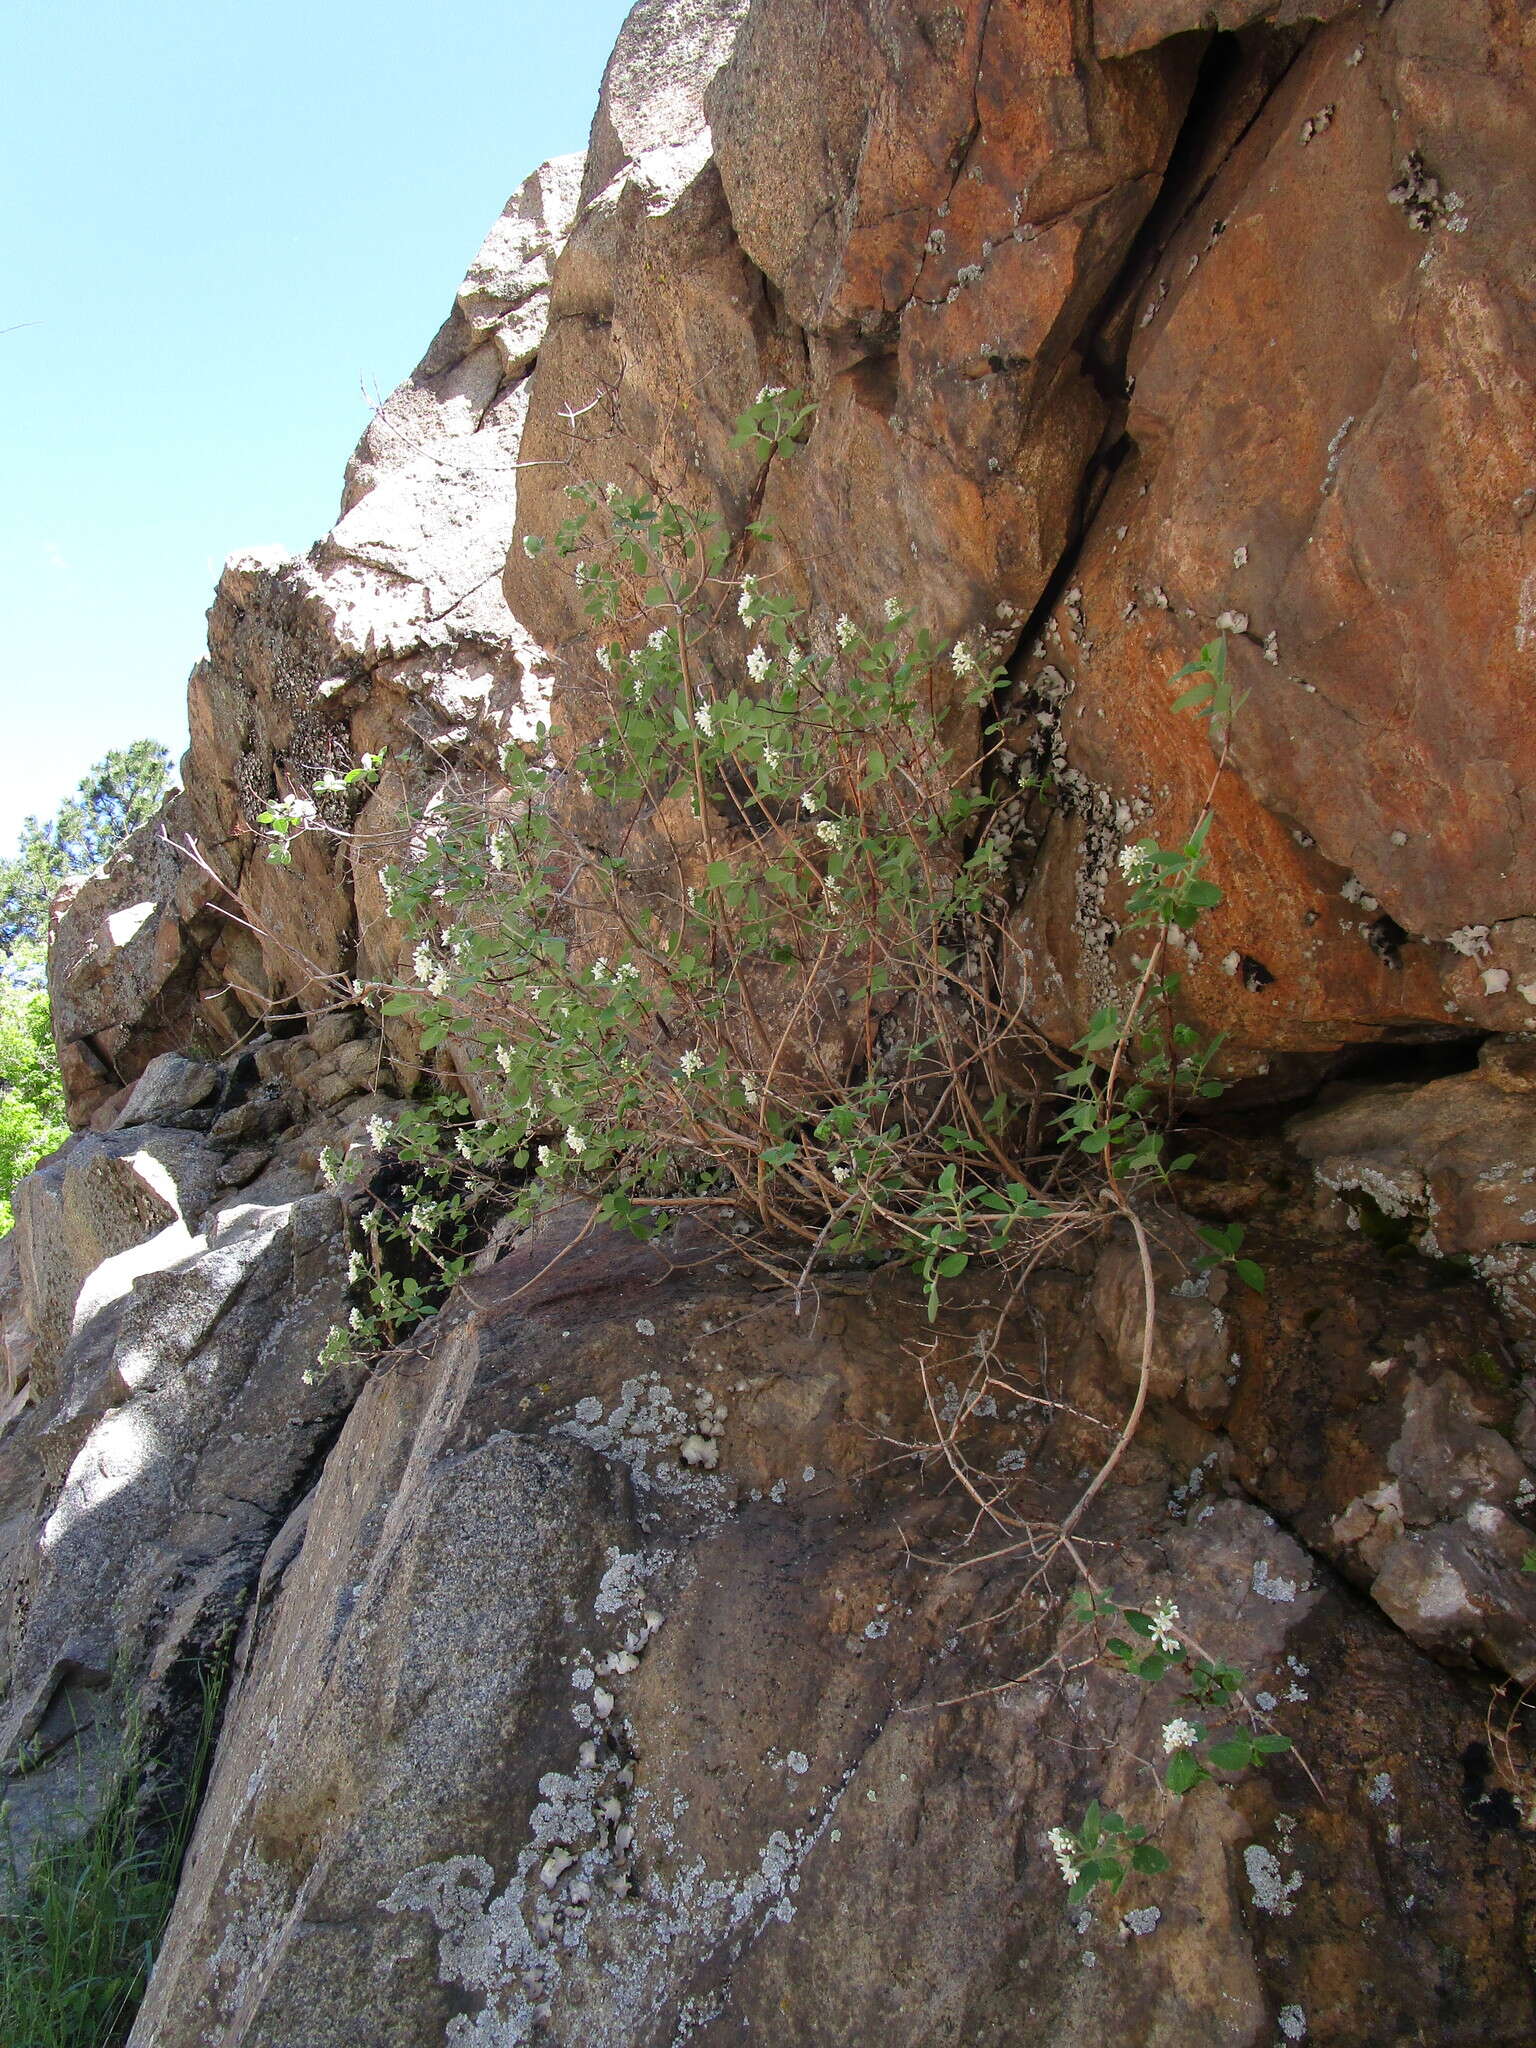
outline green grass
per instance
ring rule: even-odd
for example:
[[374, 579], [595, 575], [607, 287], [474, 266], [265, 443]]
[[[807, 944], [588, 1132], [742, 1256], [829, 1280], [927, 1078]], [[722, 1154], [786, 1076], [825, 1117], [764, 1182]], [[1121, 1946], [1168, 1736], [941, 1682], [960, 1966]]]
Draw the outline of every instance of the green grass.
[[9, 1852], [10, 1870], [0, 1875], [0, 2042], [7, 2048], [119, 2048], [128, 2035], [170, 1912], [213, 1740], [223, 1665], [203, 1675], [203, 1714], [189, 1787], [171, 1810], [142, 1793], [143, 1768], [130, 1762], [98, 1815], [88, 1816], [81, 1806], [32, 1849], [23, 1868], [7, 1837], [0, 1855]]

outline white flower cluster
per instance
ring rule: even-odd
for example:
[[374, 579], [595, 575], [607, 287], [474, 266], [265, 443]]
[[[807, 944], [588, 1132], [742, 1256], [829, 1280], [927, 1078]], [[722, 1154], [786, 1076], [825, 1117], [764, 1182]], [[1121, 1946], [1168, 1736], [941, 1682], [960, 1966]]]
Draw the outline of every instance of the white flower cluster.
[[835, 635], [839, 648], [847, 650], [858, 637], [857, 629], [850, 618], [845, 614], [838, 617], [835, 627]]
[[823, 843], [835, 848], [843, 844], [844, 828], [841, 822], [833, 820], [820, 820], [815, 827], [816, 837]]
[[496, 1063], [504, 1075], [510, 1075], [512, 1063], [512, 1056], [508, 1047], [504, 1045], [498, 1045], [495, 1049], [494, 1055]]
[[749, 575], [743, 579], [737, 602], [738, 616], [749, 623], [754, 618], [759, 591], [756, 579]]
[[747, 1107], [754, 1109], [759, 1107], [761, 1098], [758, 1083], [752, 1075], [742, 1075], [741, 1084], [744, 1099]]
[[950, 658], [951, 665], [957, 677], [964, 679], [980, 676], [980, 670], [974, 654], [964, 640], [957, 642], [952, 650]]
[[699, 732], [706, 738], [712, 737], [714, 730], [712, 708], [708, 703], [699, 703], [695, 709], [694, 722]]
[[588, 1141], [584, 1135], [573, 1126], [567, 1126], [565, 1133], [565, 1143], [573, 1154], [580, 1156], [588, 1151]]
[[1179, 1619], [1179, 1607], [1170, 1600], [1160, 1599], [1154, 1602], [1149, 1616], [1153, 1630], [1153, 1640], [1157, 1648], [1167, 1654], [1176, 1655], [1182, 1646], [1173, 1626]]
[[392, 1127], [384, 1117], [375, 1115], [368, 1119], [366, 1128], [370, 1145], [376, 1152], [383, 1152], [389, 1143]]
[[695, 1050], [691, 1048], [683, 1052], [679, 1060], [679, 1070], [682, 1075], [690, 1078], [700, 1072], [704, 1065], [703, 1057]]
[[1167, 1722], [1162, 1731], [1162, 1741], [1164, 1752], [1171, 1755], [1179, 1751], [1195, 1747], [1199, 1740], [1199, 1730], [1185, 1717], [1177, 1717]]
[[1069, 1885], [1075, 1884], [1081, 1875], [1078, 1849], [1073, 1837], [1063, 1828], [1058, 1827], [1050, 1830], [1047, 1838], [1058, 1865], [1063, 1880]]
[[746, 655], [746, 666], [749, 674], [753, 681], [760, 683], [766, 678], [771, 666], [771, 656], [761, 644], [756, 644]]

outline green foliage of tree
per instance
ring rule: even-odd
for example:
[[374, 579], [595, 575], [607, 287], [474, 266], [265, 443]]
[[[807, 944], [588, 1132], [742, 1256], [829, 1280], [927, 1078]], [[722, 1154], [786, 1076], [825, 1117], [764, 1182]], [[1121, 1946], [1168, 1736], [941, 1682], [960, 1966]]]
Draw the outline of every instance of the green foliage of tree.
[[109, 858], [129, 832], [151, 818], [165, 791], [172, 766], [168, 751], [154, 740], [144, 739], [108, 753], [94, 765], [51, 820], [39, 821], [35, 816], [25, 819], [15, 856], [0, 861], [0, 953], [9, 954], [19, 941], [46, 941], [49, 903], [61, 884], [72, 875], [88, 871]]
[[43, 986], [49, 903], [63, 882], [108, 860], [131, 831], [151, 818], [165, 791], [171, 770], [171, 756], [161, 744], [147, 738], [108, 753], [93, 766], [51, 820], [25, 819], [15, 856], [0, 861], [0, 1235], [13, 1224], [10, 1198], [18, 1181], [68, 1136], [62, 1086], [50, 1028], [48, 1000]]
[[47, 993], [0, 982], [0, 1234], [12, 1225], [10, 1197], [18, 1181], [68, 1136], [62, 1088], [49, 1022]]

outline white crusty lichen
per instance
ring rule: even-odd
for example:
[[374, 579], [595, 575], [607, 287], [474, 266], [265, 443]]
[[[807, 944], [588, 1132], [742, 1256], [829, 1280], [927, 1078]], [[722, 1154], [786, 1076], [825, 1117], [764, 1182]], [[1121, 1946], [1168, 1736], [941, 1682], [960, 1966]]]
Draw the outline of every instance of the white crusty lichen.
[[1289, 1916], [1293, 1910], [1293, 1898], [1302, 1886], [1302, 1873], [1294, 1871], [1286, 1877], [1275, 1854], [1261, 1844], [1252, 1844], [1243, 1851], [1243, 1859], [1255, 1906], [1261, 1911], [1282, 1917]]

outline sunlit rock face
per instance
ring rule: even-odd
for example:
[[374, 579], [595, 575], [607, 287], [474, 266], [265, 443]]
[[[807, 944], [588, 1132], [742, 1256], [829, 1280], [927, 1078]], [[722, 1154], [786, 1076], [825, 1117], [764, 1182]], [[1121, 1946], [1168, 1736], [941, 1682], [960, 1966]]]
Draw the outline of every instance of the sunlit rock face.
[[[494, 772], [502, 747], [528, 739], [549, 698], [537, 651], [504, 600], [499, 582], [515, 519], [518, 454], [533, 364], [547, 317], [550, 275], [576, 201], [584, 159], [579, 154], [544, 165], [513, 196], [472, 263], [451, 313], [414, 375], [382, 404], [348, 467], [340, 520], [303, 558], [257, 547], [229, 558], [209, 616], [209, 655], [191, 676], [185, 790], [59, 909], [52, 951], [55, 1021], [74, 1119], [95, 1115], [163, 1049], [218, 1052], [237, 1042], [274, 1003], [316, 1003], [325, 975], [394, 977], [402, 945], [379, 879], [407, 817], [447, 781], [472, 784]], [[286, 871], [267, 864], [257, 819], [273, 800], [310, 793], [318, 776], [347, 772], [365, 752], [385, 757], [380, 780], [358, 800], [321, 796], [324, 823], [356, 830], [369, 853], [351, 856], [338, 837], [304, 840]]]
[[[1536, 1406], [1532, 1400], [1536, 918], [1521, 804], [1534, 773], [1533, 69], [1520, 12], [1487, 0], [1094, 0], [641, 0], [610, 62], [588, 146], [520, 186], [472, 262], [444, 328], [362, 439], [332, 532], [300, 559], [256, 548], [227, 564], [196, 673], [184, 794], [57, 909], [51, 984], [77, 1138], [24, 1186], [0, 1265], [0, 1724], [24, 1834], [112, 1761], [131, 1712], [184, 1758], [199, 1663], [232, 1643], [233, 1686], [198, 1835], [134, 2048], [800, 2043], [1504, 2044], [1532, 2039], [1530, 1782], [1517, 1694], [1536, 1672]], [[757, 568], [829, 626], [900, 598], [932, 632], [1001, 648], [1007, 753], [1053, 797], [1014, 806], [1009, 878], [1020, 1012], [1064, 1048], [1135, 971], [1121, 854], [1186, 832], [1218, 767], [1210, 729], [1171, 710], [1173, 672], [1223, 633], [1240, 704], [1214, 800], [1210, 871], [1224, 895], [1180, 953], [1181, 1003], [1242, 1087], [1154, 1234], [1161, 1297], [1146, 1417], [1086, 1538], [1084, 1563], [1125, 1603], [1167, 1600], [1297, 1744], [1296, 1755], [1174, 1801], [1158, 1789], [1172, 1704], [1096, 1661], [985, 1508], [1059, 1516], [1123, 1422], [1143, 1352], [1139, 1255], [1114, 1236], [1038, 1275], [1001, 1323], [1007, 1378], [966, 1412], [969, 1493], [935, 1457], [1002, 1309], [978, 1282], [940, 1335], [896, 1275], [839, 1275], [792, 1301], [715, 1257], [673, 1269], [603, 1234], [497, 1246], [420, 1337], [358, 1381], [309, 1376], [327, 1330], [349, 1312], [349, 1208], [320, 1173], [416, 1084], [416, 1045], [351, 986], [397, 976], [409, 948], [378, 871], [435, 794], [489, 790], [541, 714], [586, 733], [612, 714], [572, 582], [521, 542], [556, 528], [576, 477], [667, 493], [734, 526], [762, 517]], [[1070, 1910], [1046, 1835], [1098, 1798], [1155, 1827], [1173, 1871]], [[325, 794], [287, 869], [262, 857], [259, 814], [372, 752], [385, 758], [371, 793]], [[731, 431], [765, 383], [815, 400], [805, 446], [760, 468]], [[1198, 1225], [1242, 1225], [1268, 1291], [1201, 1269]]]

